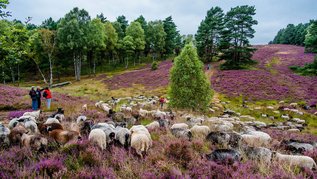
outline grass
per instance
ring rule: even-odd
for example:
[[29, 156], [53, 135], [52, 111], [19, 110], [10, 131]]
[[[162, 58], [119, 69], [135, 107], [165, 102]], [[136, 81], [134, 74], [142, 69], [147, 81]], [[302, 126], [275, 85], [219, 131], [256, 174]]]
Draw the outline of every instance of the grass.
[[274, 57], [269, 61], [267, 62], [265, 66], [267, 67], [265, 68], [268, 68], [271, 74], [275, 75], [279, 72], [275, 69], [274, 70], [274, 66], [278, 65], [279, 63], [280, 65], [280, 59], [278, 57]]

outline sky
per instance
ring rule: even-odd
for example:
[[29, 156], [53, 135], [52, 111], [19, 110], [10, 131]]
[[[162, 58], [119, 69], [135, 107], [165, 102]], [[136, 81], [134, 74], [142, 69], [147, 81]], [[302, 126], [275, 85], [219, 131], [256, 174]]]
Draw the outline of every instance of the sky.
[[27, 17], [32, 17], [31, 23], [39, 25], [43, 21], [49, 17], [57, 20], [62, 17], [74, 7], [83, 8], [88, 11], [91, 17], [95, 17], [102, 12], [108, 20], [113, 21], [120, 15], [125, 15], [128, 20], [132, 21], [141, 15], [145, 17], [147, 21], [152, 20], [164, 19], [171, 15], [181, 34], [195, 34], [201, 21], [205, 18], [207, 11], [212, 7], [219, 6], [226, 12], [231, 8], [240, 5], [250, 5], [255, 6], [257, 14], [253, 17], [258, 21], [258, 25], [254, 27], [256, 31], [255, 38], [251, 40], [251, 44], [266, 44], [273, 39], [279, 29], [286, 27], [289, 23], [296, 24], [303, 22], [307, 22], [311, 19], [317, 19], [317, 0], [11, 0], [7, 10], [12, 11], [12, 18], [18, 19], [23, 21]]

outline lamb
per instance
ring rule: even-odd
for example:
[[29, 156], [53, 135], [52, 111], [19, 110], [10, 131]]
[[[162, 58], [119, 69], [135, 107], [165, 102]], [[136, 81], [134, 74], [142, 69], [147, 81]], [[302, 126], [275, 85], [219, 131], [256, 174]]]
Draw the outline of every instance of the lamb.
[[89, 134], [89, 138], [88, 136], [89, 141], [90, 141], [97, 144], [102, 150], [106, 149], [107, 145], [107, 141], [106, 134], [102, 129], [93, 129]]
[[244, 134], [241, 135], [243, 140], [247, 145], [252, 147], [263, 146], [267, 146], [270, 142], [272, 140], [270, 136], [266, 133], [259, 131], [249, 131], [248, 133]]
[[64, 130], [58, 129], [54, 129], [56, 130], [49, 130], [49, 136], [51, 137], [57, 142], [64, 145], [73, 142], [77, 142], [81, 137], [79, 133], [75, 131]]
[[240, 162], [241, 160], [241, 156], [239, 152], [235, 150], [229, 149], [216, 149], [218, 150], [214, 150], [211, 154], [207, 154], [206, 156], [208, 160], [214, 161], [220, 164], [230, 164], [230, 165], [234, 163], [235, 162]]
[[81, 116], [78, 116], [76, 120], [77, 124], [78, 124], [87, 120], [87, 117], [83, 115], [79, 115]]
[[22, 115], [25, 116], [31, 116], [35, 118], [36, 120], [39, 119], [41, 112], [41, 110], [37, 110], [39, 111], [27, 112], [26, 112]]
[[271, 161], [272, 155], [272, 151], [269, 149], [262, 147], [245, 147], [243, 151], [249, 161], [250, 160], [259, 161], [265, 163], [265, 164], [269, 164]]
[[206, 138], [206, 137], [209, 133], [210, 132], [210, 128], [207, 126], [202, 126], [194, 125], [190, 130], [194, 138], [195, 137], [199, 137]]
[[35, 135], [23, 134], [21, 138], [21, 142], [22, 146], [31, 148], [32, 150], [41, 151], [45, 152], [45, 150], [48, 144], [48, 140], [45, 138], [39, 135]]
[[136, 153], [142, 158], [146, 155], [149, 149], [152, 145], [152, 141], [151, 137], [148, 137], [148, 135], [142, 131], [138, 130], [131, 132], [131, 147], [135, 149]]
[[118, 143], [126, 148], [130, 145], [131, 134], [130, 130], [126, 129], [128, 128], [122, 128], [124, 127], [117, 126], [115, 129], [115, 139]]
[[276, 152], [272, 152], [272, 159], [282, 164], [287, 164], [291, 166], [295, 166], [305, 168], [311, 169], [315, 168], [316, 169], [317, 167], [315, 162], [311, 157], [298, 155], [287, 155]]
[[58, 119], [54, 118], [48, 118], [44, 124], [49, 124], [56, 123], [60, 123], [60, 121]]
[[82, 107], [83, 112], [84, 111], [87, 111], [88, 109], [87, 103], [86, 105], [85, 103]]

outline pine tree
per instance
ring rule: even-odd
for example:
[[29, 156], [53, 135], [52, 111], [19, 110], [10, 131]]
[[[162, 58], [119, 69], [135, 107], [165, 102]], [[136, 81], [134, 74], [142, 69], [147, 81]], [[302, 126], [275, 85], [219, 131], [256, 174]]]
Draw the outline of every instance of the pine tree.
[[170, 73], [170, 86], [169, 95], [171, 100], [169, 104], [173, 107], [181, 109], [204, 110], [206, 109], [212, 97], [210, 88], [210, 84], [205, 75], [203, 69], [203, 64], [198, 57], [196, 49], [191, 42], [185, 46], [179, 56], [175, 58], [173, 67]]
[[205, 60], [203, 61], [212, 61], [213, 57], [217, 55], [219, 51], [220, 41], [221, 35], [224, 29], [224, 15], [223, 10], [219, 7], [213, 7], [207, 12], [207, 16], [206, 17], [201, 23], [195, 36], [195, 37], [197, 44], [197, 48], [199, 56]]
[[172, 17], [170, 16], [163, 21], [164, 28], [165, 34], [166, 32], [165, 44], [165, 48], [166, 54], [173, 54], [176, 47], [177, 39], [178, 34], [179, 36], [179, 31], [177, 31], [177, 27], [173, 21]]

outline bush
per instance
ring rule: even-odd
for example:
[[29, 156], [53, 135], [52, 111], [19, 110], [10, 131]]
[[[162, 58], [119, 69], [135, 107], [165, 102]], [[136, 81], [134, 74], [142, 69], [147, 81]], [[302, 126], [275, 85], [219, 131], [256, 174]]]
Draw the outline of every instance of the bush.
[[210, 102], [212, 95], [210, 87], [210, 83], [208, 79], [207, 79], [203, 70], [203, 66], [202, 62], [198, 59], [197, 51], [193, 45], [194, 44], [187, 44], [184, 48], [179, 56], [175, 58], [175, 60], [170, 74], [170, 86], [169, 95], [171, 100], [169, 104], [173, 107], [183, 109], [189, 109], [199, 111], [207, 110], [206, 109]]
[[151, 70], [153, 70], [153, 71], [158, 69], [158, 62], [157, 61], [153, 61], [152, 65], [151, 66]]
[[317, 57], [316, 55], [314, 62], [310, 64], [306, 64], [306, 65], [302, 67], [296, 66], [290, 66], [289, 68], [295, 72], [300, 74], [303, 75], [317, 75]]

